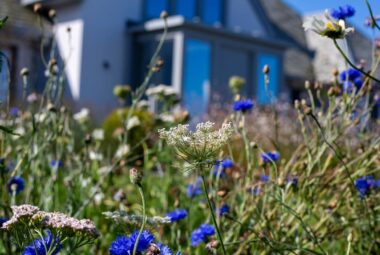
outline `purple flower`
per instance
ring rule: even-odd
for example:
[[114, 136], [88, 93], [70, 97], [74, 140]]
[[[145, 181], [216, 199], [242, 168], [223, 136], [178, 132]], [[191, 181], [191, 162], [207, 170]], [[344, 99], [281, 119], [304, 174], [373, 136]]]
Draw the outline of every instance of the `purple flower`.
[[13, 117], [17, 117], [19, 114], [19, 109], [16, 107], [11, 107], [9, 111], [9, 114]]
[[[132, 254], [139, 232], [139, 230], [137, 230], [132, 233], [130, 237], [128, 238], [124, 235], [116, 238], [116, 240], [112, 242], [111, 246], [109, 249], [110, 255], [127, 255]], [[141, 253], [146, 250], [153, 241], [154, 240], [154, 236], [149, 233], [147, 230], [143, 231], [138, 243], [137, 248], [137, 253]]]
[[253, 101], [249, 99], [245, 99], [247, 100], [243, 100], [235, 101], [233, 105], [233, 110], [236, 111], [240, 111], [244, 113], [252, 109], [254, 105]]
[[59, 168], [63, 167], [63, 162], [59, 160], [52, 160], [50, 164], [51, 167], [54, 168]]
[[207, 240], [208, 236], [211, 236], [215, 234], [215, 229], [212, 225], [206, 224], [202, 224], [199, 228], [195, 229], [191, 234], [190, 238], [191, 244], [193, 247], [197, 246], [203, 242], [204, 242]]
[[346, 18], [350, 18], [350, 17], [354, 16], [355, 12], [355, 10], [352, 6], [348, 5], [344, 5], [346, 6], [340, 6], [336, 9], [332, 9], [330, 12], [331, 16], [338, 20], [342, 19], [345, 20]]
[[221, 162], [221, 166], [225, 169], [233, 167], [234, 165], [233, 161], [229, 159], [226, 159]]
[[198, 177], [195, 183], [196, 184], [189, 184], [187, 190], [187, 194], [189, 198], [194, 198], [194, 197], [199, 195], [203, 193], [202, 192], [201, 185], [202, 181], [201, 177]]
[[277, 152], [267, 152], [265, 153], [261, 153], [261, 158], [263, 159], [264, 163], [268, 163], [273, 161], [274, 162], [279, 160], [280, 158], [280, 154]]
[[261, 175], [260, 177], [260, 181], [266, 183], [270, 180], [270, 177], [267, 175]]
[[8, 183], [8, 189], [9, 193], [13, 194], [14, 191], [15, 193], [18, 194], [25, 188], [25, 182], [23, 178], [18, 176], [15, 176], [11, 178]]
[[[59, 243], [59, 239], [58, 237], [54, 238], [51, 232], [47, 230], [47, 236], [43, 238], [40, 238], [35, 240], [28, 246], [26, 246], [22, 254], [23, 255], [44, 255], [48, 254], [47, 249], [49, 252], [49, 254], [53, 255], [57, 255], [60, 251], [62, 249], [62, 245], [63, 244]], [[52, 249], [52, 251], [48, 250]]]
[[220, 215], [218, 216], [223, 216], [229, 213], [230, 209], [230, 206], [226, 204], [225, 203], [222, 207], [217, 210], [217, 213]]
[[341, 81], [343, 82], [347, 80], [353, 81], [357, 78], [361, 77], [361, 73], [357, 70], [352, 68], [349, 68], [349, 69], [342, 72], [341, 72], [339, 76]]
[[364, 199], [366, 195], [367, 196], [370, 192], [370, 189], [373, 183], [373, 178], [368, 176], [364, 177], [361, 177], [355, 180], [355, 187], [359, 193], [360, 198]]
[[188, 213], [187, 210], [183, 209], [177, 209], [171, 212], [166, 213], [166, 216], [170, 218], [171, 222], [178, 221], [187, 217]]

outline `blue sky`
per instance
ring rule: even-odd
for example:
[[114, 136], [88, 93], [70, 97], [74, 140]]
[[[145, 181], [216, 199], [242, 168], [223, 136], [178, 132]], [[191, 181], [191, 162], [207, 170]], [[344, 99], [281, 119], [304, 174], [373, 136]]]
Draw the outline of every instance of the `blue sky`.
[[[371, 35], [372, 33], [369, 28], [364, 27], [364, 22], [365, 18], [369, 16], [369, 14], [364, 0], [283, 0], [286, 2], [299, 12], [305, 14], [327, 9], [334, 8], [344, 5], [349, 4], [353, 6], [356, 10], [356, 15], [348, 20], [354, 24], [355, 24], [356, 28], [361, 30], [361, 31], [366, 33], [367, 35]], [[380, 15], [380, 0], [369, 0], [375, 15]]]

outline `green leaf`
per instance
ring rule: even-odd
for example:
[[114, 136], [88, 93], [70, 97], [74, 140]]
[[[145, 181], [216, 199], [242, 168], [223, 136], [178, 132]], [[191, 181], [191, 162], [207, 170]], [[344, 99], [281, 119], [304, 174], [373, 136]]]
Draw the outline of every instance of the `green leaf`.
[[11, 129], [4, 126], [0, 125], [0, 130], [6, 133], [14, 135], [20, 136], [20, 134], [16, 133]]
[[0, 20], [0, 29], [2, 29], [6, 23], [8, 19], [8, 16], [6, 16], [6, 17]]

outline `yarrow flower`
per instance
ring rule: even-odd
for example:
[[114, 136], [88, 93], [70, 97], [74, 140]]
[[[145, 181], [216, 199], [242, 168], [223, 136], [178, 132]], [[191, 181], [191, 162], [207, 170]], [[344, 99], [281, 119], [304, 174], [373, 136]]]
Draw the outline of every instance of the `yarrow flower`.
[[12, 193], [19, 194], [25, 187], [25, 182], [23, 178], [19, 176], [15, 176], [11, 178], [8, 183], [8, 189], [9, 193], [14, 194]]
[[218, 216], [223, 216], [229, 213], [230, 209], [230, 206], [227, 204], [225, 204], [217, 210], [217, 213], [220, 215]]
[[189, 198], [194, 198], [194, 197], [199, 195], [202, 194], [202, 190], [201, 187], [202, 181], [201, 177], [197, 177], [195, 184], [189, 184], [187, 190], [187, 194]]
[[188, 125], [179, 125], [168, 130], [162, 129], [159, 130], [160, 137], [166, 140], [169, 145], [176, 149], [178, 155], [190, 163], [194, 167], [198, 168], [201, 164], [212, 165], [215, 160], [220, 149], [226, 144], [233, 132], [233, 129], [231, 123], [224, 123], [220, 129], [214, 129], [214, 123], [210, 122], [203, 123], [199, 123], [196, 127], [196, 131], [194, 132], [190, 131]]
[[[123, 235], [124, 236], [117, 237], [115, 241], [113, 241], [110, 248], [109, 249], [110, 255], [129, 255], [133, 253], [134, 246], [136, 242], [139, 233], [138, 229], [131, 234], [129, 238]], [[143, 231], [141, 236], [137, 245], [137, 253], [140, 253], [148, 249], [150, 244], [154, 241], [154, 236], [147, 231], [145, 231], [147, 230]]]
[[206, 242], [209, 236], [211, 236], [215, 234], [215, 229], [212, 225], [206, 224], [202, 224], [199, 228], [195, 229], [191, 234], [190, 238], [191, 244], [193, 247], [197, 246], [203, 242]]
[[35, 240], [28, 246], [26, 246], [22, 254], [23, 255], [48, 255], [46, 254], [53, 255], [57, 255], [60, 251], [62, 249], [62, 245], [59, 241], [59, 237], [54, 237], [50, 231], [47, 231], [47, 236]]
[[188, 214], [187, 210], [183, 209], [177, 209], [171, 212], [166, 213], [166, 216], [169, 217], [172, 222], [181, 220], [182, 219], [186, 218]]
[[338, 21], [333, 20], [331, 16], [330, 16], [328, 12], [326, 12], [324, 17], [318, 17], [314, 16], [310, 18], [307, 18], [305, 22], [303, 24], [305, 31], [310, 30], [322, 36], [328, 37], [332, 39], [343, 39], [346, 35], [355, 30], [352, 28], [346, 28], [345, 20], [341, 19]]
[[252, 109], [254, 105], [253, 101], [249, 99], [244, 100], [243, 98], [243, 100], [235, 101], [233, 105], [233, 110], [236, 111], [240, 111], [244, 113]]
[[276, 162], [277, 161], [280, 159], [280, 154], [277, 152], [268, 152], [264, 153], [261, 153], [261, 158], [262, 158], [264, 163]]
[[345, 6], [340, 6], [336, 9], [331, 9], [330, 12], [331, 16], [338, 20], [344, 20], [353, 16], [354, 16], [355, 12], [356, 12], [354, 8], [355, 7], [353, 7], [349, 5], [343, 5]]

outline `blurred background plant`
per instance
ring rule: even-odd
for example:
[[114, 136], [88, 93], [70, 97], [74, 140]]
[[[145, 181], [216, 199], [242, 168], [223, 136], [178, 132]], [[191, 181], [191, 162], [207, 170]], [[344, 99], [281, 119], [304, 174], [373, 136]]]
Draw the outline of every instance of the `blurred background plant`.
[[[380, 174], [380, 148], [379, 121], [370, 117], [373, 106], [380, 103], [375, 93], [372, 75], [380, 59], [378, 54], [374, 55], [374, 65], [370, 72], [355, 66], [331, 73], [333, 84], [327, 87], [317, 82], [313, 85], [305, 83], [306, 96], [294, 102], [294, 106], [276, 99], [267, 91], [271, 104], [265, 107], [256, 105], [252, 99], [243, 97], [240, 93], [246, 81], [237, 75], [231, 78], [229, 86], [233, 95], [231, 102], [220, 107], [211, 107], [209, 117], [218, 127], [230, 121], [232, 130], [227, 143], [214, 151], [207, 162], [211, 169], [189, 172], [191, 159], [179, 160], [175, 155], [175, 150], [186, 148], [168, 146], [158, 135], [159, 128], [168, 134], [192, 120], [187, 111], [180, 108], [178, 95], [166, 85], [149, 88], [149, 80], [162, 66], [163, 59], [158, 56], [166, 35], [166, 29], [148, 66], [146, 78], [134, 91], [130, 85], [115, 86], [114, 93], [121, 106], [111, 113], [99, 129], [91, 120], [91, 112], [86, 108], [74, 114], [61, 103], [65, 65], [59, 67], [54, 58], [46, 60], [47, 80], [43, 95], [27, 94], [22, 108], [7, 108], [1, 113], [0, 152], [0, 224], [3, 228], [0, 233], [0, 253], [5, 254], [59, 254], [132, 254], [134, 247], [138, 254], [172, 254], [178, 250], [185, 254], [222, 254], [222, 247], [216, 234], [215, 224], [219, 227], [227, 254], [380, 254], [380, 248]], [[73, 252], [74, 244], [61, 243], [57, 238], [62, 233], [28, 218], [21, 227], [20, 231], [38, 230], [20, 243], [18, 234], [6, 230], [13, 216], [12, 206], [30, 204], [38, 207], [34, 213], [59, 211], [72, 219], [90, 219], [102, 236]], [[331, 30], [320, 34], [329, 36], [332, 28], [333, 40], [346, 34], [345, 24], [328, 16], [332, 24], [322, 28]], [[33, 251], [32, 247], [43, 244], [53, 245], [50, 250]], [[265, 67], [262, 73], [266, 86], [270, 83], [269, 68]], [[194, 142], [185, 131], [182, 137], [189, 147]], [[28, 70], [24, 69], [21, 73], [28, 87]], [[215, 144], [215, 140], [201, 142], [207, 148]], [[373, 29], [378, 29], [377, 21], [372, 15]], [[134, 175], [131, 184], [129, 176], [131, 168]], [[210, 208], [216, 216], [214, 225]], [[143, 192], [141, 201], [137, 191]], [[138, 231], [144, 222], [144, 231]], [[151, 110], [152, 101], [156, 111]], [[205, 186], [202, 190], [202, 176]], [[161, 17], [166, 21], [164, 12]]]

